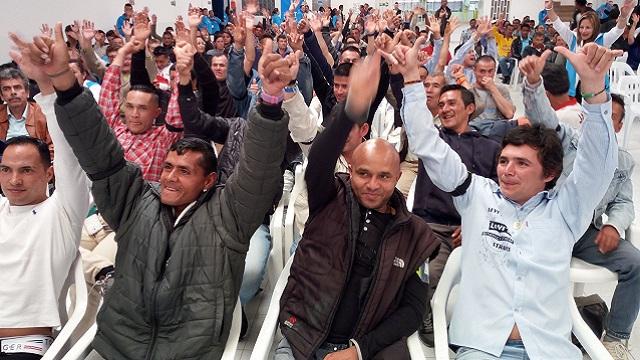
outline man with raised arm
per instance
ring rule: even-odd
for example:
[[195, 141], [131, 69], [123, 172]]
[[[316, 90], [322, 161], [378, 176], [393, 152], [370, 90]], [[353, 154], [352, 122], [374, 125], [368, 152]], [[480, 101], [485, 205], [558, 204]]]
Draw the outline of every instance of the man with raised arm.
[[355, 124], [364, 124], [380, 78], [380, 55], [370, 55], [352, 71], [346, 105], [338, 104], [338, 115], [314, 141], [309, 153], [309, 160], [305, 176], [309, 199], [309, 219], [292, 263], [289, 280], [280, 300], [279, 328], [284, 336], [275, 352], [275, 360], [302, 359], [330, 360], [387, 359], [405, 359], [409, 357], [405, 338], [418, 329], [426, 308], [427, 284], [422, 282], [415, 270], [435, 251], [437, 243], [427, 224], [408, 211], [402, 195], [395, 187], [400, 175], [400, 158], [394, 147], [383, 139], [373, 139], [360, 144], [354, 149], [349, 166], [349, 173], [335, 173], [336, 162], [342, 152]]
[[[454, 204], [462, 218], [462, 279], [449, 331], [451, 343], [460, 346], [457, 355], [459, 359], [484, 359], [489, 354], [494, 357], [525, 356], [536, 359], [582, 359], [582, 353], [569, 341], [572, 325], [567, 302], [570, 289], [569, 268], [573, 247], [588, 228], [595, 207], [605, 194], [617, 164], [617, 146], [611, 122], [611, 104], [604, 85], [604, 78], [618, 51], [612, 51], [594, 44], [588, 44], [577, 55], [563, 48], [555, 48], [571, 61], [581, 76], [583, 93], [589, 94], [583, 104], [586, 114], [573, 172], [561, 186], [554, 189], [554, 185], [562, 170], [562, 146], [554, 131], [539, 127], [520, 127], [509, 132], [504, 140], [497, 167], [498, 182], [471, 174], [458, 155], [440, 137], [425, 106], [424, 89], [418, 84], [405, 86], [402, 114], [411, 149], [422, 161], [434, 185], [454, 196]], [[389, 61], [395, 61], [407, 82], [420, 79], [415, 67], [417, 48], [397, 47], [393, 55], [386, 56]]]
[[[623, 360], [632, 359], [627, 344], [640, 308], [640, 251], [630, 242], [622, 238], [626, 229], [630, 226], [634, 218], [633, 187], [631, 178], [635, 164], [632, 156], [626, 150], [618, 149], [618, 165], [606, 194], [594, 210], [592, 220], [587, 230], [574, 247], [573, 256], [593, 264], [605, 267], [618, 274], [618, 281], [605, 324], [605, 334], [602, 341], [615, 360]], [[547, 67], [555, 65], [545, 62], [551, 53], [548, 49], [541, 57], [527, 57], [520, 64], [520, 69], [526, 76], [523, 88], [526, 114], [533, 124], [540, 124], [549, 129], [555, 129], [563, 145], [564, 159], [563, 179], [571, 173], [576, 155], [579, 132], [567, 124], [561, 123], [546, 94], [542, 74], [546, 73]], [[612, 94], [612, 104], [611, 119], [615, 133], [621, 130], [624, 117], [624, 100], [620, 95]], [[603, 218], [603, 213], [607, 215], [606, 222]]]
[[[0, 196], [0, 269], [3, 284], [0, 298], [0, 359], [13, 359], [36, 360], [41, 358], [52, 343], [53, 329], [61, 325], [59, 314], [58, 299], [64, 299], [63, 287], [71, 266], [78, 253], [82, 225], [89, 207], [89, 186], [88, 181], [57, 123], [54, 111], [55, 93], [49, 76], [55, 73], [49, 69], [34, 66], [30, 59], [14, 52], [12, 56], [26, 76], [37, 81], [41, 92], [35, 98], [46, 117], [47, 127], [57, 153], [52, 167], [50, 152], [47, 145], [43, 140], [23, 135], [8, 139], [0, 164], [0, 183], [4, 196]], [[48, 197], [48, 184], [53, 178], [55, 170], [55, 191], [52, 195]], [[12, 36], [19, 49], [26, 49], [27, 44]], [[60, 48], [67, 54], [66, 46], [61, 39]], [[60, 24], [58, 29], [61, 35], [62, 29]]]
[[180, 140], [171, 146], [164, 160], [159, 184], [145, 181], [138, 165], [126, 161], [123, 150], [89, 92], [83, 91], [68, 68], [68, 53], [64, 47], [60, 22], [56, 27], [56, 38], [53, 44], [38, 38], [29, 47], [32, 57], [48, 73], [58, 94], [56, 112], [61, 129], [83, 168], [92, 181], [94, 199], [104, 218], [115, 232], [118, 245], [116, 279], [98, 315], [98, 329], [89, 359], [213, 359], [221, 357], [227, 340], [242, 278], [245, 258], [250, 238], [262, 221], [278, 190], [282, 174], [279, 166], [283, 158], [286, 141], [288, 116], [281, 109], [284, 88], [290, 81], [290, 63], [276, 54], [264, 53], [259, 66], [263, 84], [262, 98], [250, 115], [240, 159], [236, 170], [223, 187], [214, 187], [217, 175], [215, 154], [210, 144], [202, 140], [189, 138]]

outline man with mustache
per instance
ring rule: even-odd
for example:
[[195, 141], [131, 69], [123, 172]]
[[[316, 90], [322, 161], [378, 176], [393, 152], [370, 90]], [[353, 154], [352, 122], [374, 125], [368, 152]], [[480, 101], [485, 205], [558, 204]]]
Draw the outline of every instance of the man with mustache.
[[47, 129], [46, 117], [37, 103], [28, 101], [29, 95], [29, 83], [28, 79], [20, 70], [13, 68], [6, 68], [0, 72], [0, 97], [5, 103], [0, 106], [0, 140], [5, 141], [18, 136], [29, 136], [42, 140], [48, 145], [51, 156], [53, 157], [53, 145]]

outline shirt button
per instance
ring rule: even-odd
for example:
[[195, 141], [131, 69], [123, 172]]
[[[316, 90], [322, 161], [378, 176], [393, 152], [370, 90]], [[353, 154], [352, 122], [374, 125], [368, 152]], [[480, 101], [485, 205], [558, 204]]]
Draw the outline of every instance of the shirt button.
[[370, 223], [370, 219], [368, 219], [367, 218], [366, 223]]
[[605, 110], [604, 113], [606, 116], [608, 114], [608, 110]]
[[365, 231], [369, 230], [368, 229], [366, 226], [362, 229]]

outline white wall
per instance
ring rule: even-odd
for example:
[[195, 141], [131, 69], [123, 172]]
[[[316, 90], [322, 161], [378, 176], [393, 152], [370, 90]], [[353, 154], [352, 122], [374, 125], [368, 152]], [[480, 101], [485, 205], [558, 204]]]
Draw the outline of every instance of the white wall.
[[[94, 21], [99, 29], [107, 30], [112, 29], [118, 16], [122, 14], [124, 4], [127, 0], [1, 0], [4, 9], [11, 9], [4, 13], [0, 22], [0, 64], [9, 61], [9, 51], [11, 43], [7, 36], [10, 31], [16, 32], [24, 38], [28, 39], [37, 34], [42, 23], [47, 23], [52, 26], [57, 21], [62, 21], [64, 25], [71, 23], [75, 19], [88, 19]], [[176, 0], [176, 6], [170, 5], [170, 0], [136, 0], [134, 9], [141, 9], [147, 5], [158, 17], [158, 33], [173, 23], [178, 14], [186, 16], [189, 2], [200, 7], [211, 7], [209, 0]]]

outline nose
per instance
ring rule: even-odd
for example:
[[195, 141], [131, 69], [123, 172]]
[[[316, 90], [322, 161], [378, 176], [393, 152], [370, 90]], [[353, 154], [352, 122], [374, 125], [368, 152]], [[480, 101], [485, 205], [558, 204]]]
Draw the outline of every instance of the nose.
[[514, 175], [515, 170], [515, 166], [513, 162], [508, 162], [505, 166], [505, 174], [510, 176]]
[[22, 178], [18, 172], [13, 172], [10, 178], [10, 185], [14, 186], [18, 186], [22, 185]]
[[366, 187], [368, 191], [374, 191], [378, 189], [379, 187], [379, 183], [376, 177], [374, 176], [372, 176], [366, 183]]

